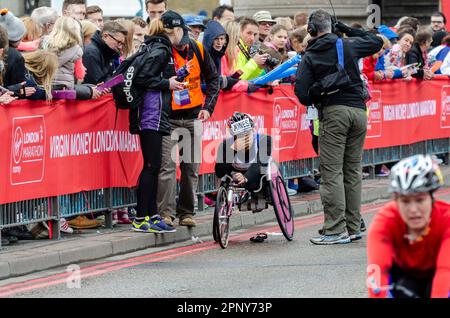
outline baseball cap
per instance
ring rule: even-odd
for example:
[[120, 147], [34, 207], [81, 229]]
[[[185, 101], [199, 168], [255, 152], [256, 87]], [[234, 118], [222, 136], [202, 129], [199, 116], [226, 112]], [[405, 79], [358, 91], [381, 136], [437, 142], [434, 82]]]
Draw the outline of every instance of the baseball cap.
[[253, 19], [257, 22], [259, 23], [262, 22], [269, 22], [276, 23], [276, 21], [272, 19], [272, 17], [269, 11], [258, 11], [253, 15]]
[[161, 19], [164, 28], [174, 29], [175, 27], [179, 27], [183, 29], [183, 36], [180, 42], [180, 45], [184, 45], [189, 43], [189, 31], [191, 30], [186, 24], [184, 20], [181, 15], [171, 10], [169, 10], [162, 14]]
[[184, 15], [182, 16], [185, 22], [188, 26], [200, 26], [204, 29], [206, 29], [206, 27], [203, 22], [203, 18], [201, 16], [191, 15]]

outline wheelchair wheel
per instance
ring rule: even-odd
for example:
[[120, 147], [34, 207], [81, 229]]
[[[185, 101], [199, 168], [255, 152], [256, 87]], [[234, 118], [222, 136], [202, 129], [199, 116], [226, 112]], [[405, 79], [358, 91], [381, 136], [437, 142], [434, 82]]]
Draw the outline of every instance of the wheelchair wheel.
[[213, 223], [213, 236], [215, 241], [219, 243], [224, 250], [228, 244], [229, 230], [229, 219], [228, 212], [229, 206], [227, 198], [227, 190], [225, 187], [221, 186], [218, 191], [217, 196], [215, 209]]
[[272, 202], [279, 225], [282, 232], [286, 239], [289, 241], [293, 240], [294, 228], [294, 217], [293, 212], [288, 194], [285, 183], [279, 169], [274, 167], [271, 176], [269, 184]]

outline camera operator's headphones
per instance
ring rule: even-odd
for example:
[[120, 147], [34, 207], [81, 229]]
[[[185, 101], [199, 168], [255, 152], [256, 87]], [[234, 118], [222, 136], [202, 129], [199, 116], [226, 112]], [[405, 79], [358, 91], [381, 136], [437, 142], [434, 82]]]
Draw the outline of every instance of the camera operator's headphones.
[[[312, 21], [312, 16], [318, 11], [316, 10], [310, 14], [308, 18], [307, 31], [312, 37], [316, 37], [318, 34], [318, 30], [316, 26]], [[330, 15], [331, 21], [331, 32], [334, 33], [335, 33], [335, 29], [336, 19], [335, 17]]]

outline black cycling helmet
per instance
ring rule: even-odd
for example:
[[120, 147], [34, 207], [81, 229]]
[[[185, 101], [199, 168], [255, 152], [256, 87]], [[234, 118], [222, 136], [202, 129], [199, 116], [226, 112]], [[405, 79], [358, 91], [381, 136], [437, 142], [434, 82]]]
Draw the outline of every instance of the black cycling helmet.
[[255, 126], [255, 124], [252, 118], [249, 114], [239, 112], [235, 112], [230, 118], [227, 123], [227, 125], [230, 130], [231, 135], [236, 136], [245, 134], [251, 131], [252, 131]]

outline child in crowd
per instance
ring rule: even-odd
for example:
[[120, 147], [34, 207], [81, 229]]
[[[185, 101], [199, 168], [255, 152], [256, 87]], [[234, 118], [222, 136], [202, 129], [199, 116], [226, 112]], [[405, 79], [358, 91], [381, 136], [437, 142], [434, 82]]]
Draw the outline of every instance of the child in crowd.
[[288, 42], [288, 30], [283, 25], [277, 24], [272, 27], [270, 31], [267, 40], [269, 41], [264, 42], [264, 45], [275, 50], [276, 51], [281, 54], [281, 63], [287, 60], [287, 51], [286, 46]]
[[83, 52], [82, 48], [81, 27], [79, 22], [70, 17], [60, 17], [56, 22], [53, 30], [50, 34], [43, 46], [57, 55], [59, 60], [59, 67], [53, 83], [54, 89], [74, 89], [75, 85], [75, 79], [82, 81], [86, 73], [86, 70], [83, 65], [82, 60]]

